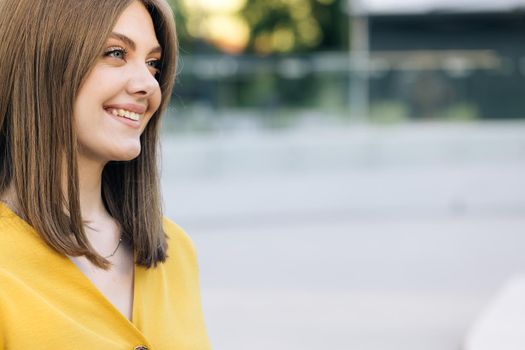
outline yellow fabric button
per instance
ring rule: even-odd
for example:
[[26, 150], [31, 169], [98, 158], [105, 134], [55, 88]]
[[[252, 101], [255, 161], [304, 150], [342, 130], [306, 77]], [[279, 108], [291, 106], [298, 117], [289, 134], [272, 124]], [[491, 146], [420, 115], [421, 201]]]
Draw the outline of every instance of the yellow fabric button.
[[136, 350], [147, 350], [149, 349], [145, 346], [141, 345], [139, 346], [137, 346], [133, 349]]

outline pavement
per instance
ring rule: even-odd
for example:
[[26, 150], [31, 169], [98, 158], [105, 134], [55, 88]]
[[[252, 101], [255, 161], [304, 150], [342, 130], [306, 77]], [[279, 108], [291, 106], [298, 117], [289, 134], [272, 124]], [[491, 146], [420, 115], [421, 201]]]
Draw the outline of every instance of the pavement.
[[163, 135], [163, 191], [167, 215], [184, 227], [193, 239], [198, 250], [204, 311], [213, 348], [217, 350], [273, 349], [410, 350], [458, 350], [494, 296], [509, 278], [524, 271], [525, 187], [521, 184], [525, 171], [525, 122], [446, 123], [428, 122], [390, 126], [351, 125], [338, 127], [317, 125], [285, 130], [226, 130], [211, 134]]

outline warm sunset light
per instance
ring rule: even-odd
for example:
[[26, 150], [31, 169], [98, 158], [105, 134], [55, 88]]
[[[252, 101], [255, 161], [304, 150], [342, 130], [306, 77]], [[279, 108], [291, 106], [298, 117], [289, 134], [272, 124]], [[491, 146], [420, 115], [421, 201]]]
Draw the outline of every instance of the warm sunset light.
[[195, 37], [199, 37], [211, 43], [225, 53], [235, 54], [242, 52], [248, 44], [250, 37], [250, 29], [245, 20], [238, 16], [238, 12], [245, 6], [247, 0], [183, 0], [183, 5], [187, 16], [188, 30], [189, 34]]
[[241, 18], [234, 15], [214, 15], [206, 19], [204, 23], [206, 28], [206, 38], [218, 47], [223, 51], [232, 54], [236, 54], [242, 52], [248, 43], [250, 35], [250, 29], [246, 22]]
[[247, 0], [183, 0], [183, 4], [188, 10], [193, 11], [202, 11], [206, 13], [234, 13], [240, 10], [245, 4]]
[[180, 0], [179, 10], [184, 15], [187, 32], [191, 37], [205, 41], [221, 51], [230, 54], [239, 54], [249, 51], [262, 55], [278, 53], [283, 54], [298, 50], [308, 50], [319, 45], [323, 39], [324, 35], [318, 16], [327, 16], [322, 8], [332, 5], [336, 0], [190, 0]]

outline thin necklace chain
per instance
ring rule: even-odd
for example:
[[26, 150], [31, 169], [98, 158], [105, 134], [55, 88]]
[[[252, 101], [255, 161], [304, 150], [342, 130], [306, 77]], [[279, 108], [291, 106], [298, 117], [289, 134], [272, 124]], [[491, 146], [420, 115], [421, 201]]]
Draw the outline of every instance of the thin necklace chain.
[[[0, 198], [0, 202], [4, 203], [10, 210], [18, 216], [21, 217], [19, 213], [16, 209], [15, 204], [10, 201], [4, 198]], [[122, 233], [121, 235], [117, 244], [117, 245], [114, 250], [110, 255], [104, 256], [103, 257], [104, 259], [108, 259], [114, 256], [117, 252], [121, 245], [122, 241]]]
[[113, 252], [109, 255], [107, 256], [103, 256], [104, 259], [106, 259], [110, 258], [114, 256], [118, 250], [122, 242], [122, 235], [119, 239], [118, 243], [116, 247]]

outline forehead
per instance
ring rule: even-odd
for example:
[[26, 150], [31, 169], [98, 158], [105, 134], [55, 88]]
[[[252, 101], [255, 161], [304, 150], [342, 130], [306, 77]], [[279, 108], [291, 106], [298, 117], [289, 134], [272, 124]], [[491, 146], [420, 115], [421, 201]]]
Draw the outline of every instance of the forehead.
[[133, 1], [123, 12], [117, 21], [112, 31], [124, 35], [136, 42], [138, 46], [144, 45], [149, 46], [158, 46], [158, 41], [155, 32], [153, 21], [148, 11], [142, 2], [137, 1]]

